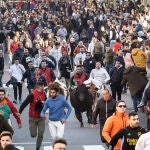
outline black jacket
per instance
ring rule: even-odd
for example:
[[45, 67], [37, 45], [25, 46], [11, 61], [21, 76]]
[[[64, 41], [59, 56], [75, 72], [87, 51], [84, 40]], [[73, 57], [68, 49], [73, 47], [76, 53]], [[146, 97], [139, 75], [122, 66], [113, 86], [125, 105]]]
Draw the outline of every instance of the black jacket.
[[111, 97], [109, 101], [106, 101], [102, 98], [98, 101], [95, 109], [93, 112], [92, 119], [92, 124], [96, 124], [96, 119], [99, 114], [99, 118], [100, 124], [104, 124], [107, 118], [109, 117], [115, 112], [116, 100], [115, 100]]
[[63, 62], [60, 66], [60, 71], [61, 77], [65, 77], [66, 79], [70, 79], [70, 72], [68, 72], [72, 70], [71, 65], [72, 64], [66, 63], [68, 64], [63, 64]]
[[124, 67], [123, 66], [118, 69], [115, 67], [114, 66], [110, 72], [110, 81], [111, 85], [121, 85], [121, 83], [123, 76]]
[[129, 126], [125, 128], [123, 128], [116, 133], [112, 138], [110, 142], [110, 146], [109, 150], [113, 150], [113, 148], [117, 143], [120, 138], [122, 138], [122, 148], [120, 149], [125, 150], [135, 150], [135, 146], [140, 136], [144, 133], [146, 133], [146, 130], [143, 128], [139, 126], [140, 127], [133, 128]]
[[32, 69], [28, 68], [23, 75], [23, 77], [21, 81], [25, 82], [24, 81], [24, 79], [27, 79], [28, 88], [30, 89], [31, 86], [32, 88], [33, 84], [33, 80], [34, 68], [30, 68]]
[[85, 59], [83, 63], [84, 71], [86, 74], [90, 74], [91, 70], [95, 68], [95, 61], [91, 58], [89, 59]]

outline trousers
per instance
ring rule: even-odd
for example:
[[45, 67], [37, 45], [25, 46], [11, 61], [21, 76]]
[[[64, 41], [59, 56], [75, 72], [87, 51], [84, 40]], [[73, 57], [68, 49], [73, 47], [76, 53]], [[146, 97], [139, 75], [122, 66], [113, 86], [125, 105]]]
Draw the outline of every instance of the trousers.
[[61, 121], [51, 121], [49, 120], [48, 124], [50, 133], [53, 141], [54, 140], [57, 138], [62, 138], [64, 134], [65, 123], [63, 124], [62, 125]]
[[45, 131], [45, 119], [43, 118], [29, 118], [29, 128], [31, 137], [33, 138], [37, 136], [36, 147], [36, 148], [40, 148], [42, 143], [44, 131]]

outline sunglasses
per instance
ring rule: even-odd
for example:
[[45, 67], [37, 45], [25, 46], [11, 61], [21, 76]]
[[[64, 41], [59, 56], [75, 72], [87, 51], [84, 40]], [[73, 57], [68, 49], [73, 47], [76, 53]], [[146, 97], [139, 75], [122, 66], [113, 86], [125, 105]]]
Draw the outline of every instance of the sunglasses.
[[121, 107], [126, 108], [126, 105], [118, 105], [119, 108], [123, 108]]

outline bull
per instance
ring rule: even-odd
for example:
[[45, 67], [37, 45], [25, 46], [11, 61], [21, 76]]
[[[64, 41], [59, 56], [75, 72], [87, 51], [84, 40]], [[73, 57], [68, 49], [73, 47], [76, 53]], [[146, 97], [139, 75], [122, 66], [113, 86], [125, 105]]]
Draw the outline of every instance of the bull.
[[80, 85], [73, 90], [70, 95], [70, 100], [71, 104], [74, 108], [76, 117], [79, 121], [80, 122], [80, 126], [83, 127], [84, 125], [83, 126], [82, 116], [82, 112], [87, 112], [86, 114], [88, 119], [88, 123], [91, 123], [92, 114], [92, 110], [94, 110], [97, 102], [97, 99], [99, 99], [101, 94], [101, 90], [104, 88], [106, 88], [98, 81], [90, 78], [83, 83], [85, 84]]
[[76, 117], [79, 121], [80, 122], [80, 126], [82, 127], [84, 126], [83, 123], [82, 116], [82, 112], [86, 112], [87, 117], [88, 119], [88, 123], [91, 123], [92, 113], [93, 97], [92, 95], [89, 91], [85, 84], [81, 84], [83, 85], [76, 86], [78, 87], [72, 91], [70, 95], [70, 100], [71, 104], [74, 108]]

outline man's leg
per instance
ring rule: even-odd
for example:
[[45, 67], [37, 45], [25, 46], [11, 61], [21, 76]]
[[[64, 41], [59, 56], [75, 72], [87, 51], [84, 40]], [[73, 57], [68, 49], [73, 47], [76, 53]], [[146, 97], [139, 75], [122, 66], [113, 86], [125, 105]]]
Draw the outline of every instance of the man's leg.
[[57, 129], [57, 131], [56, 135], [57, 133], [57, 138], [63, 138], [65, 126], [65, 123], [62, 124], [61, 121], [57, 121], [56, 123]]
[[49, 121], [48, 123], [50, 134], [52, 138], [52, 140], [56, 140], [55, 139], [57, 136], [57, 131], [55, 123], [55, 121]]
[[13, 85], [14, 95], [14, 99], [13, 103], [16, 103], [17, 105], [17, 84], [15, 84]]
[[29, 124], [30, 136], [33, 138], [37, 136], [37, 127], [38, 123], [36, 118], [29, 118]]
[[22, 85], [19, 81], [17, 84], [19, 92], [19, 103], [22, 103]]
[[116, 99], [116, 86], [114, 85], [109, 86], [111, 87], [112, 95], [113, 99], [117, 100]]
[[121, 84], [120, 86], [119, 84], [117, 87], [116, 85], [117, 91], [117, 97], [118, 99], [116, 100], [121, 100], [122, 88]]
[[39, 150], [41, 146], [43, 140], [43, 136], [45, 129], [45, 119], [43, 118], [39, 118], [38, 121], [39, 119], [38, 124], [38, 134], [36, 144], [36, 150]]
[[137, 112], [138, 110], [137, 106], [138, 104], [138, 100], [136, 95], [132, 96], [131, 96], [133, 103], [134, 111]]

